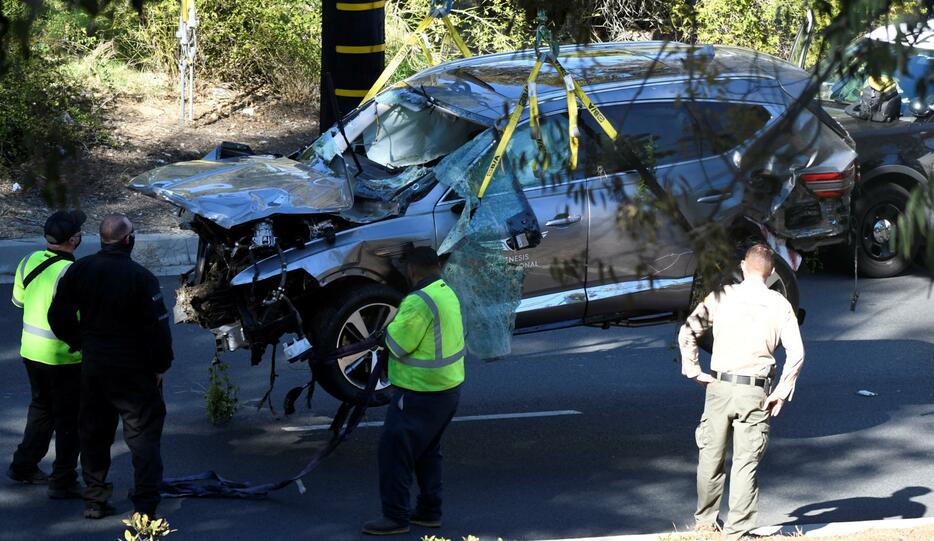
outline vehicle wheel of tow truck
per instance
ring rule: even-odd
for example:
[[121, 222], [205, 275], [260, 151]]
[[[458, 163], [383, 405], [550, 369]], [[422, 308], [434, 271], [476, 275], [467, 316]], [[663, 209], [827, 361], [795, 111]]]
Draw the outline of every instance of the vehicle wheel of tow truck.
[[[857, 231], [858, 269], [861, 275], [872, 278], [892, 277], [902, 273], [910, 266], [912, 258], [903, 257], [891, 244], [890, 239], [894, 239], [898, 220], [905, 210], [910, 194], [905, 188], [893, 183], [888, 183], [868, 190], [855, 200], [854, 205]], [[852, 252], [850, 252], [850, 261], [852, 264]]]
[[[766, 284], [770, 289], [779, 293], [789, 301], [795, 314], [798, 314], [800, 299], [800, 291], [796, 273], [781, 255], [775, 254], [774, 259], [774, 266], [775, 270], [770, 277], [766, 280]], [[738, 262], [730, 274], [721, 279], [720, 283], [724, 285], [737, 284], [743, 282], [743, 276]], [[698, 344], [704, 351], [711, 353], [713, 348], [713, 334], [712, 329], [700, 337]], [[704, 299], [700, 296], [699, 300]], [[705, 294], [709, 293], [709, 289]]]
[[[373, 333], [386, 327], [395, 315], [403, 297], [401, 293], [387, 286], [379, 284], [371, 284], [346, 290], [337, 295], [328, 306], [313, 318], [313, 333], [319, 348], [332, 349], [343, 347], [362, 341]], [[338, 400], [355, 403], [362, 399], [363, 391], [374, 366], [369, 352], [338, 358], [337, 362], [317, 367], [314, 373], [315, 379], [322, 388]], [[377, 384], [372, 405], [383, 405], [389, 401], [390, 386], [387, 374], [382, 374]]]

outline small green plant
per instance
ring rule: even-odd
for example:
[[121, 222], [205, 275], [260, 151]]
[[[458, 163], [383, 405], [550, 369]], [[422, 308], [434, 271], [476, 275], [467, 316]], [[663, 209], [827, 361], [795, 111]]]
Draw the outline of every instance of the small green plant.
[[227, 374], [227, 364], [216, 358], [209, 368], [209, 384], [205, 394], [208, 418], [213, 425], [219, 426], [227, 423], [233, 416], [239, 406], [238, 395], [239, 388], [232, 384]]
[[819, 251], [814, 251], [803, 254], [803, 263], [810, 273], [818, 273], [825, 267]]
[[153, 520], [147, 515], [138, 513], [134, 513], [130, 519], [125, 519], [121, 522], [128, 527], [124, 533], [123, 540], [118, 539], [117, 541], [154, 541], [165, 537], [178, 530], [171, 529], [169, 523], [163, 518]]
[[[442, 537], [437, 535], [422, 535], [422, 541], [452, 541], [446, 537]], [[474, 535], [469, 535], [466, 537], [460, 537], [464, 541], [480, 541], [480, 538]], [[503, 537], [497, 537], [495, 541], [503, 541]]]

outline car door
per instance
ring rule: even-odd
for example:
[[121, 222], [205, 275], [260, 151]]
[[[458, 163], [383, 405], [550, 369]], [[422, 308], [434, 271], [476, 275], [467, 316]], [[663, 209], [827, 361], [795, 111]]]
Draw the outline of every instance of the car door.
[[[591, 216], [586, 283], [588, 320], [646, 316], [680, 311], [688, 307], [696, 263], [688, 231], [696, 224], [727, 221], [734, 218], [746, 196], [746, 183], [738, 177], [729, 157], [731, 151], [751, 138], [772, 118], [772, 113], [763, 105], [727, 102], [723, 100], [685, 100], [670, 99], [605, 105], [600, 107], [621, 133], [619, 143], [613, 144], [589, 117], [583, 124], [586, 174]], [[630, 153], [618, 151], [621, 146], [629, 147]], [[647, 171], [646, 179], [639, 172], [640, 167]]]
[[[686, 111], [686, 107], [673, 101], [604, 104], [601, 109], [619, 131], [621, 139], [617, 144], [612, 143], [592, 119], [585, 119], [582, 133], [591, 217], [586, 284], [588, 305], [585, 319], [592, 321], [648, 316], [682, 310], [688, 305], [696, 262], [689, 239], [687, 224], [698, 218], [692, 215], [698, 200], [718, 203], [730, 198], [730, 189], [717, 162], [708, 163], [706, 168], [697, 169], [698, 158], [704, 159], [704, 144], [698, 145], [693, 126], [697, 119]], [[678, 207], [674, 212], [659, 205], [659, 193], [674, 195]], [[620, 152], [619, 145], [627, 145], [632, 154]], [[646, 168], [650, 174], [646, 179], [637, 170]], [[703, 187], [696, 181], [704, 179]]]
[[[509, 263], [525, 268], [523, 299], [517, 310], [516, 328], [522, 328], [581, 320], [584, 316], [586, 301], [584, 286], [587, 251], [587, 232], [589, 223], [587, 199], [579, 193], [583, 185], [583, 175], [571, 172], [568, 165], [570, 153], [567, 138], [567, 116], [558, 114], [543, 118], [541, 131], [548, 157], [547, 164], [534, 165], [538, 159], [538, 151], [527, 124], [518, 127], [509, 144], [501, 166], [493, 178], [481, 204], [496, 207], [504, 200], [514, 200], [516, 191], [520, 191], [537, 220], [543, 236], [539, 246], [517, 250], [511, 248], [504, 235], [500, 246]], [[455, 223], [463, 206], [463, 200], [450, 191], [437, 205], [435, 213], [436, 234], [439, 244]], [[478, 163], [489, 164], [493, 151], [492, 146]]]

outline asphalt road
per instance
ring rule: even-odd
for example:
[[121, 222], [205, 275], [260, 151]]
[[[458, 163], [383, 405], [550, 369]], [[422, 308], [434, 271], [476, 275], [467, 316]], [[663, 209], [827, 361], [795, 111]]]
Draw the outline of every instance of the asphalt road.
[[[702, 389], [680, 377], [674, 348], [674, 325], [637, 329], [572, 329], [515, 338], [513, 356], [491, 363], [470, 360], [459, 416], [470, 416], [563, 411], [563, 415], [471, 420], [451, 425], [445, 443], [446, 491], [444, 535], [456, 539], [468, 534], [513, 539], [566, 538], [682, 529], [690, 522], [694, 503], [694, 428], [702, 408]], [[855, 312], [848, 311], [852, 280], [840, 274], [802, 277], [802, 304], [809, 312], [803, 331], [808, 355], [795, 398], [773, 424], [771, 443], [761, 470], [761, 524], [769, 524], [934, 516], [934, 304], [928, 279], [920, 275], [861, 282], [861, 300]], [[164, 382], [169, 415], [162, 447], [167, 477], [213, 469], [230, 478], [263, 482], [283, 478], [298, 470], [327, 437], [325, 431], [291, 432], [282, 428], [325, 424], [337, 405], [319, 392], [310, 412], [302, 407], [289, 419], [252, 407], [266, 389], [269, 363], [251, 369], [245, 355], [230, 355], [231, 373], [245, 405], [228, 427], [214, 428], [206, 420], [202, 395], [213, 350], [212, 335], [196, 327], [175, 327], [176, 363]], [[306, 495], [290, 487], [261, 501], [167, 500], [161, 507], [181, 539], [283, 539], [358, 540], [360, 523], [379, 515], [375, 457], [379, 428], [362, 428], [306, 481]], [[16, 486], [0, 480], [0, 523], [5, 541], [33, 539], [104, 540], [123, 536], [119, 516], [95, 522], [81, 518], [82, 502], [50, 502], [41, 488]], [[0, 457], [8, 461], [21, 435], [29, 393], [25, 374], [18, 356], [19, 314], [5, 302], [0, 310]], [[122, 514], [133, 509], [125, 496], [132, 480], [129, 456], [118, 435], [111, 476], [116, 486], [114, 503]], [[282, 365], [274, 397], [278, 406], [288, 388], [305, 380], [305, 371]], [[381, 421], [383, 410], [374, 410], [368, 421]], [[862, 388], [879, 394], [873, 398], [856, 395]], [[415, 528], [409, 540], [430, 532]], [[10, 296], [10, 286], [3, 286], [0, 297]], [[165, 280], [162, 287], [170, 293], [173, 281]]]

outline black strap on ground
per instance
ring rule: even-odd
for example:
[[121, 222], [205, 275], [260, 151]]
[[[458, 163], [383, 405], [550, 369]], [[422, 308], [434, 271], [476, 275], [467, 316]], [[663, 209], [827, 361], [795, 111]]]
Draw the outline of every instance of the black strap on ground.
[[43, 272], [52, 265], [58, 262], [67, 260], [63, 255], [56, 255], [45, 260], [35, 267], [23, 280], [23, 289], [27, 288], [29, 284]]
[[339, 349], [325, 356], [313, 357], [309, 362], [313, 364], [335, 362], [339, 358], [370, 350], [372, 355], [379, 355], [378, 361], [370, 374], [361, 399], [355, 404], [345, 402], [340, 407], [331, 425], [332, 437], [325, 446], [312, 456], [303, 469], [291, 477], [277, 482], [254, 485], [250, 483], [229, 480], [212, 471], [208, 471], [188, 476], [165, 479], [161, 488], [162, 496], [168, 498], [203, 497], [248, 499], [265, 497], [269, 493], [286, 487], [294, 483], [298, 486], [299, 492], [303, 494], [305, 489], [301, 479], [311, 472], [341, 444], [345, 441], [359, 424], [371, 402], [387, 358], [385, 354], [380, 354], [374, 349], [381, 341], [381, 334], [362, 342]]

